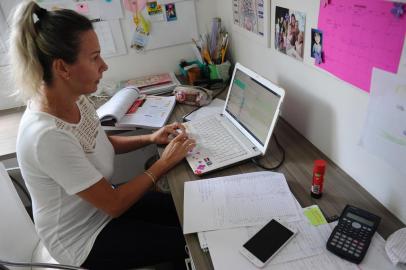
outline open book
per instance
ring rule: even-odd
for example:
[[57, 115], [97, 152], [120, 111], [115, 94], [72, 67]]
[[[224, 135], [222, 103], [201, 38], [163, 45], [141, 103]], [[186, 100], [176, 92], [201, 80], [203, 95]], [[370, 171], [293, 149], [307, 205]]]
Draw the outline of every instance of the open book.
[[97, 113], [101, 121], [102, 125], [113, 125], [117, 127], [123, 127], [127, 128], [138, 127], [153, 129], [157, 129], [165, 125], [176, 103], [175, 96], [151, 96], [141, 95], [138, 89], [133, 86], [129, 86], [120, 90], [108, 101], [97, 110]]
[[173, 72], [169, 72], [171, 73], [166, 73], [151, 75], [144, 76], [120, 82], [120, 87], [123, 88], [129, 86], [134, 86], [138, 88], [141, 94], [149, 94], [147, 95], [156, 94], [160, 94], [170, 92], [177, 86], [181, 84], [180, 83]]

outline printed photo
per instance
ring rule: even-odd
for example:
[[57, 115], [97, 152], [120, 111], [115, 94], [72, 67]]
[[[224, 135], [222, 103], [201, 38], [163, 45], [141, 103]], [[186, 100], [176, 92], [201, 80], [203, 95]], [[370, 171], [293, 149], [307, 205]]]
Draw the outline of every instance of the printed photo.
[[316, 59], [316, 64], [320, 64], [322, 61], [322, 52], [323, 52], [322, 48], [323, 40], [323, 36], [321, 31], [317, 29], [311, 29], [311, 57]]
[[167, 21], [172, 21], [177, 20], [176, 10], [175, 8], [175, 4], [173, 3], [168, 3], [170, 4], [165, 4], [166, 15]]
[[293, 57], [299, 60], [303, 60], [304, 38], [306, 17], [305, 13], [291, 10], [277, 6], [275, 12], [275, 49], [283, 53]]
[[163, 13], [161, 5], [156, 2], [158, 1], [153, 1], [151, 2], [147, 2], [146, 4], [148, 15], [152, 16], [157, 14], [161, 14]]

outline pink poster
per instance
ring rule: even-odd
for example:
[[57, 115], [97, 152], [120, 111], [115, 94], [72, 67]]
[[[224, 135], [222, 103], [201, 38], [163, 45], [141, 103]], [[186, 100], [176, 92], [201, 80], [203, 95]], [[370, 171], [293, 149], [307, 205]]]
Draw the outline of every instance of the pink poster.
[[370, 83], [373, 66], [393, 73], [397, 72], [406, 32], [406, 15], [397, 18], [391, 11], [394, 7], [393, 2], [378, 0], [330, 0], [328, 5], [324, 6], [321, 3], [318, 22], [318, 29], [324, 33], [323, 44], [324, 62], [319, 65], [319, 67], [352, 84], [367, 92], [370, 92]]

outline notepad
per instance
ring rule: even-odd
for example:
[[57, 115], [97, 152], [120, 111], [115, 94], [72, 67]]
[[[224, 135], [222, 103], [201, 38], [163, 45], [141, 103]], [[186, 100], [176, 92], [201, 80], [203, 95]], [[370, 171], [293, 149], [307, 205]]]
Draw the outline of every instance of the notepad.
[[322, 225], [323, 224], [327, 224], [327, 222], [323, 214], [320, 209], [317, 205], [313, 205], [303, 209], [303, 212], [304, 214], [307, 218], [310, 223], [314, 226]]
[[141, 95], [138, 89], [132, 86], [128, 86], [120, 90], [107, 102], [98, 109], [97, 113], [101, 121], [101, 125], [107, 125], [125, 128], [132, 128], [137, 127], [151, 129], [157, 129], [163, 127], [167, 121], [176, 103], [175, 96], [151, 96]]

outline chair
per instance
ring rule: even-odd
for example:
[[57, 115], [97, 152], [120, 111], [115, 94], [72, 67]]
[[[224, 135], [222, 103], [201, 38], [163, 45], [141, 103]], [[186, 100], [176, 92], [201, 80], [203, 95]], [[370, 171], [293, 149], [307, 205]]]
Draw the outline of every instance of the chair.
[[33, 269], [31, 267], [62, 269], [84, 269], [77, 267], [58, 264], [50, 255], [48, 251], [43, 245], [35, 230], [34, 225], [23, 204], [3, 164], [0, 162], [0, 239], [0, 269], [8, 269], [8, 266], [13, 267], [9, 269]]

